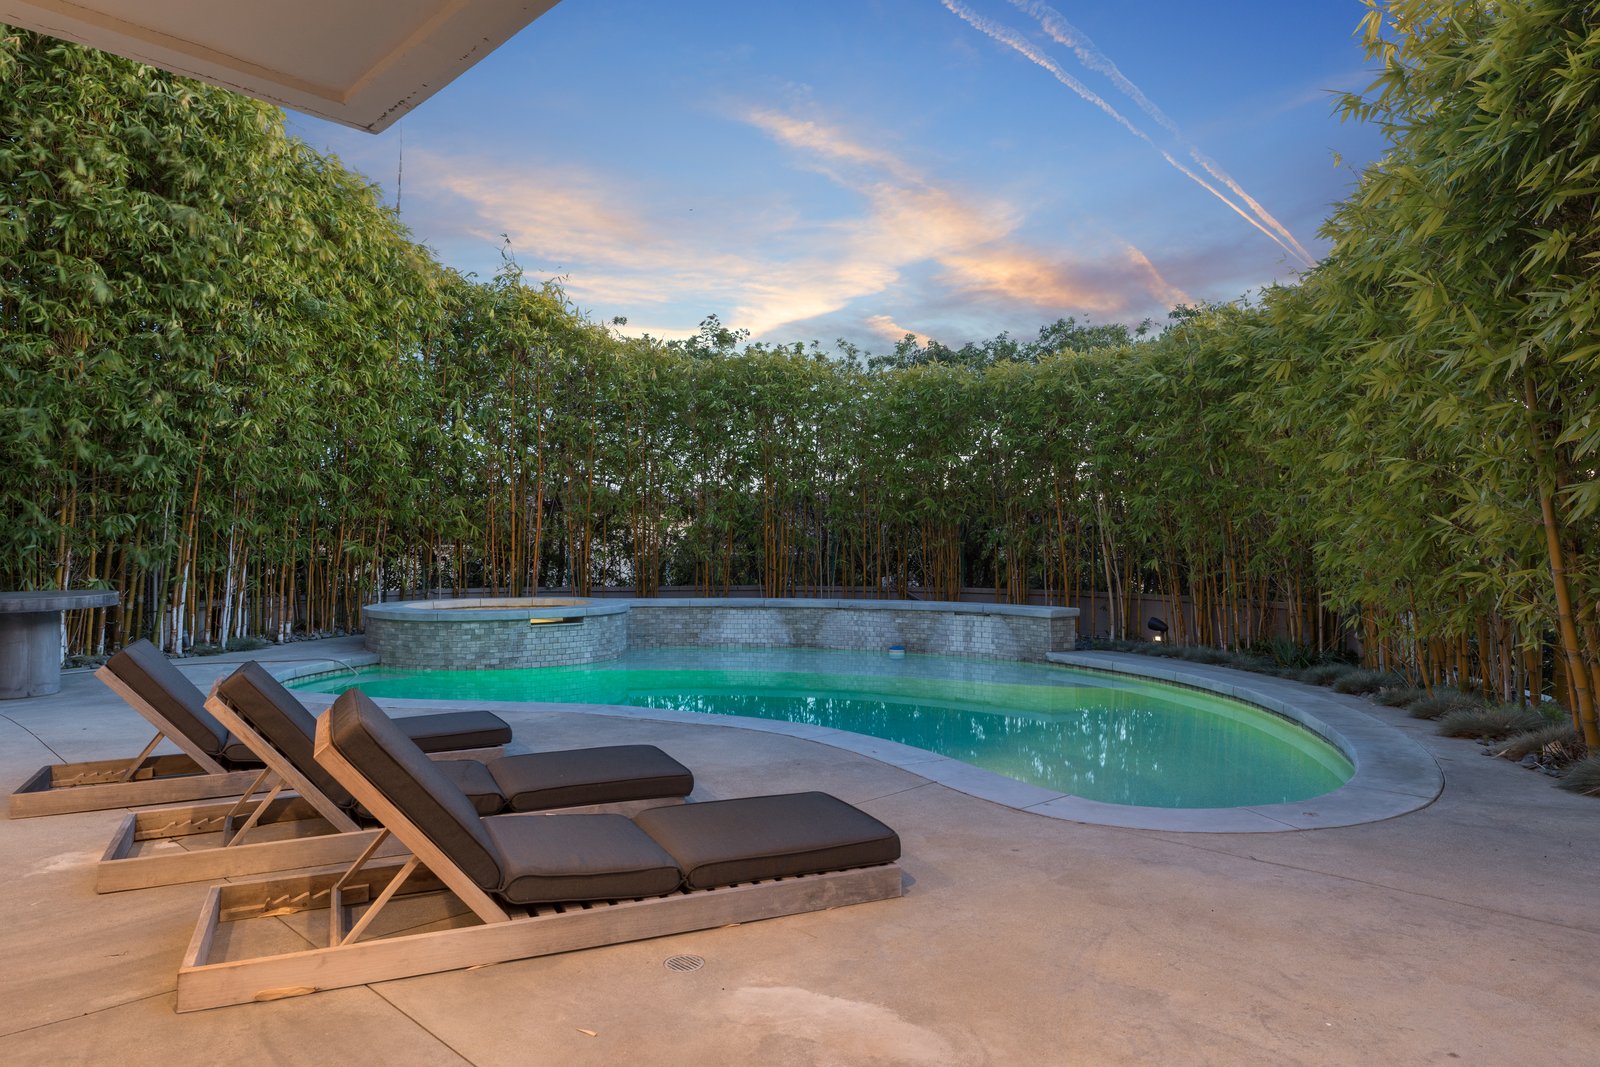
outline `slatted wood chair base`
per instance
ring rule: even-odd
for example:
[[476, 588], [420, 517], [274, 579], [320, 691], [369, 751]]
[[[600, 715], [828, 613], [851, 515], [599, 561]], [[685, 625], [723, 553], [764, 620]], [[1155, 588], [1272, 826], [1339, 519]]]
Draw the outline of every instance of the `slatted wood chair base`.
[[[50, 765], [39, 768], [9, 796], [8, 817], [15, 819], [126, 808], [141, 808], [241, 796], [258, 777], [260, 769], [202, 772], [189, 756], [174, 754], [148, 758], [131, 778], [124, 779], [130, 760], [122, 759]], [[503, 754], [503, 747], [430, 754], [430, 759], [469, 759], [487, 763]]]
[[[97, 677], [156, 729], [156, 735], [135, 758], [45, 766], [29, 777], [9, 798], [8, 814], [13, 819], [145, 805], [167, 804], [238, 795], [255, 779], [259, 771], [228, 771], [105, 665], [95, 671]], [[157, 745], [165, 738], [182, 749], [182, 755], [151, 755]]]
[[[343, 931], [347, 924], [329, 908], [336, 895], [345, 909], [381, 898], [403, 867], [389, 862], [354, 871], [320, 873], [211, 887], [178, 975], [177, 1012], [189, 1012], [622, 943], [902, 896], [902, 871], [898, 864], [769, 880], [707, 890], [682, 890], [660, 897], [514, 909], [506, 919], [457, 928], [349, 941], [327, 947], [243, 960], [212, 958], [222, 923], [309, 910], [328, 910], [330, 926]], [[441, 890], [440, 882], [421, 867], [407, 880], [405, 897]]]
[[[379, 833], [378, 829], [341, 830], [335, 827], [306, 799], [289, 793], [268, 801], [256, 800], [153, 808], [128, 813], [120, 820], [96, 869], [95, 891], [104, 894], [192, 882], [220, 880], [353, 862]], [[254, 815], [256, 807], [265, 808], [255, 824], [278, 834], [277, 839], [264, 841], [241, 838], [227, 843], [156, 852], [142, 851], [140, 845], [211, 834], [228, 834], [230, 816], [235, 824]], [[649, 808], [683, 803], [683, 798], [666, 798], [562, 809], [561, 814], [611, 813], [631, 816]], [[380, 858], [406, 855], [405, 847], [392, 839], [375, 855]]]
[[[96, 870], [96, 892], [103, 893], [287, 871], [353, 862], [376, 836], [378, 830], [359, 828], [350, 816], [324, 794], [212, 687], [205, 707], [220, 724], [262, 759], [267, 768], [256, 785], [269, 786], [276, 781], [293, 792], [252, 799], [253, 789], [235, 803], [168, 808], [132, 813], [121, 820]], [[685, 802], [679, 796], [562, 809], [564, 814], [609, 813], [631, 816], [649, 808]], [[140, 844], [222, 832], [223, 841], [218, 846], [138, 854]], [[501, 747], [430, 754], [433, 759], [498, 758]], [[376, 854], [380, 857], [404, 855], [407, 850], [392, 839]], [[277, 840], [249, 840], [256, 827], [271, 827]]]
[[[155, 808], [131, 813], [122, 818], [96, 868], [96, 893], [108, 893], [200, 881], [212, 881], [353, 862], [381, 831], [375, 829], [338, 832], [306, 799], [291, 795], [239, 804], [233, 803]], [[222, 836], [222, 844], [148, 851], [140, 846], [209, 834]], [[253, 825], [277, 834], [276, 839], [260, 840], [229, 836], [238, 834], [240, 821], [254, 819]], [[406, 854], [404, 848], [391, 840], [378, 855], [388, 857]]]
[[[176, 804], [241, 795], [259, 775], [259, 769], [229, 770], [202, 749], [108, 667], [103, 665], [94, 674], [157, 730], [157, 734], [137, 757], [45, 766], [36, 771], [9, 796], [8, 815], [14, 819], [123, 808]], [[504, 754], [503, 745], [462, 751], [429, 753], [433, 759], [469, 759], [485, 763]], [[151, 755], [157, 745], [165, 739], [182, 749], [182, 754]]]
[[[316, 762], [386, 828], [346, 870], [212, 886], [179, 972], [177, 1010], [186, 1012], [627, 942], [901, 896], [903, 875], [897, 863], [745, 882], [713, 889], [676, 891], [660, 896], [528, 909], [486, 891], [447, 849], [454, 844], [444, 823], [445, 844], [417, 824], [411, 813], [428, 807], [400, 807], [351, 758], [387, 773], [383, 757], [355, 756], [334, 744], [332, 721], [342, 711], [355, 736], [371, 739], [401, 765], [390, 781], [415, 785], [475, 819], [468, 798], [408, 749], [383, 712], [359, 693], [347, 694], [318, 720], [314, 748]], [[247, 939], [222, 934], [222, 924], [316, 909], [327, 911], [328, 947], [246, 959], [225, 959], [229, 948]], [[451, 918], [473, 924], [442, 930], [414, 925], [382, 937], [374, 920], [396, 899], [442, 888], [468, 911]], [[404, 864], [368, 864], [392, 832], [412, 853]], [[885, 828], [879, 844], [899, 852], [898, 838]], [[508, 815], [506, 820], [539, 819], [537, 815]], [[366, 904], [352, 926], [353, 910]]]
[[128, 769], [127, 759], [44, 766], [32, 775], [9, 798], [8, 815], [15, 819], [153, 805], [172, 804], [240, 795], [260, 773], [255, 770], [206, 772], [199, 769], [186, 755], [155, 756], [129, 780], [105, 780]]

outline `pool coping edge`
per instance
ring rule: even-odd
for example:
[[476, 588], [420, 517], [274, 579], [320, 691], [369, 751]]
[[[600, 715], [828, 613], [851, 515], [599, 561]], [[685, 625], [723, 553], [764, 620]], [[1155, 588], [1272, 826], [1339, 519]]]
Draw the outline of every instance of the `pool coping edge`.
[[[1200, 665], [1176, 666], [1127, 654], [1058, 652], [1048, 655], [1051, 663], [1087, 671], [1174, 684], [1239, 700], [1302, 725], [1339, 748], [1356, 767], [1353, 777], [1337, 790], [1302, 802], [1237, 807], [1173, 809], [1104, 803], [1026, 783], [925, 749], [829, 727], [674, 710], [607, 705], [517, 701], [495, 702], [506, 709], [589, 714], [774, 733], [850, 751], [974, 797], [1044, 817], [1101, 826], [1183, 833], [1247, 833], [1284, 832], [1359, 825], [1396, 817], [1429, 806], [1443, 789], [1443, 774], [1436, 760], [1413, 740], [1357, 707], [1357, 698], [1343, 697], [1297, 683]], [[404, 709], [480, 709], [484, 701], [387, 698], [381, 703]], [[274, 672], [282, 681], [335, 672], [305, 663], [293, 671]], [[300, 697], [322, 707], [334, 699], [332, 694], [296, 693]]]

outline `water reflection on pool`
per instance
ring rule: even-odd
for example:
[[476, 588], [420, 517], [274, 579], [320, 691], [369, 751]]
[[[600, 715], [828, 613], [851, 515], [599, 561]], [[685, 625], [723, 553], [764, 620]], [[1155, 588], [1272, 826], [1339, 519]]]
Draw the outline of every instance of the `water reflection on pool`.
[[492, 671], [386, 671], [379, 668], [306, 680], [295, 688], [336, 693], [355, 684], [374, 697], [609, 704], [775, 719], [845, 730], [916, 746], [1032, 784], [1097, 801], [1172, 808], [1223, 807], [1304, 800], [1336, 789], [1353, 775], [1351, 763], [1327, 742], [1294, 723], [1237, 701], [1185, 688], [1046, 665], [932, 656], [889, 657], [883, 654], [811, 650], [692, 649], [632, 651], [614, 660], [578, 666]]

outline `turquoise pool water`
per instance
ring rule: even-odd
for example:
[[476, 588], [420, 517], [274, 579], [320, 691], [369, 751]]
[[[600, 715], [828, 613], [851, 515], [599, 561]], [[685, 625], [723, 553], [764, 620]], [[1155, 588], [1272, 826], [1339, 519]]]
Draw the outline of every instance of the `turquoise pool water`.
[[599, 664], [524, 670], [470, 671], [400, 671], [377, 668], [307, 679], [293, 688], [334, 693], [357, 685], [373, 697], [608, 704], [766, 718], [836, 728], [916, 746], [1045, 788], [1109, 803], [1176, 808], [1223, 807], [1291, 802], [1330, 792], [1352, 777], [1353, 767], [1333, 746], [1293, 723], [1242, 703], [1184, 688], [1045, 665], [931, 656], [888, 657], [884, 654], [805, 650], [670, 649], [631, 652]]

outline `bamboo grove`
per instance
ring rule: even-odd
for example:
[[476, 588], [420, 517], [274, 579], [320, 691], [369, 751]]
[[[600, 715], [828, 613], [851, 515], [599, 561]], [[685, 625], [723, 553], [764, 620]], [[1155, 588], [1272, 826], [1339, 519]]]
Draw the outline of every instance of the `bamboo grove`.
[[286, 135], [277, 110], [144, 67], [17, 31], [0, 38], [0, 584], [21, 589], [102, 585], [122, 592], [121, 611], [74, 616], [72, 648], [92, 653], [149, 634], [169, 649], [359, 627], [363, 602], [435, 589], [533, 590], [623, 585], [646, 597], [671, 584], [714, 595], [747, 584], [773, 596], [830, 593], [948, 598], [981, 584], [998, 599], [1108, 600], [1107, 637], [1139, 634], [1141, 596], [1166, 600], [1177, 640], [1240, 646], [1273, 638], [1331, 647], [1353, 630], [1366, 659], [1433, 684], [1460, 683], [1509, 699], [1546, 691], [1569, 703], [1593, 749], [1600, 673], [1599, 346], [1600, 26], [1590, 6], [1549, 0], [1491, 3], [1394, 0], [1362, 24], [1379, 80], [1344, 106], [1350, 120], [1382, 123], [1391, 145], [1324, 225], [1333, 252], [1298, 284], [1231, 305], [1180, 309], [1158, 337], [1060, 321], [1027, 346], [1002, 338], [957, 350], [904, 342], [891, 357], [869, 360], [848, 346], [750, 344], [712, 318], [693, 341], [667, 344], [587, 320], [554, 285], [529, 284], [512, 263], [490, 281], [452, 273], [415, 243], [367, 182]]

